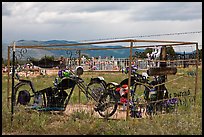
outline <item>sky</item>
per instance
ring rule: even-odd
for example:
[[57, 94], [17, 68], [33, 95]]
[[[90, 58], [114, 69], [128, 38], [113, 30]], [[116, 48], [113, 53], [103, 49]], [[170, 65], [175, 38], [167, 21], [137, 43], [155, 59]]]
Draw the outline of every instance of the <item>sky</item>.
[[[77, 41], [101, 39], [147, 35], [186, 32], [202, 31], [202, 2], [2, 2], [2, 40], [6, 42], [15, 41], [24, 39], [25, 40], [72, 40]], [[199, 42], [200, 46], [202, 43], [202, 32], [197, 34], [174, 36], [153, 37], [147, 39], [162, 39], [169, 40], [192, 41]]]

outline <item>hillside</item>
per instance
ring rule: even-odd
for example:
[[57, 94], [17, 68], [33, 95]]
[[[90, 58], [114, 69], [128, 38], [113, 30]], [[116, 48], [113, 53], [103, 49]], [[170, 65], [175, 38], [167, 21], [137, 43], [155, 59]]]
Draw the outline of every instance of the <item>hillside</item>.
[[[82, 54], [86, 54], [90, 56], [88, 57], [96, 57], [101, 56], [102, 58], [113, 56], [116, 58], [127, 58], [129, 55], [129, 49], [117, 49], [115, 50], [90, 50], [82, 51]], [[35, 57], [36, 58], [40, 58], [46, 55], [52, 55], [56, 57], [64, 56], [65, 57], [69, 57], [69, 56], [66, 51], [62, 50], [48, 50], [28, 49], [27, 53], [25, 56]], [[41, 45], [58, 44], [72, 44], [79, 43], [75, 41], [57, 40], [40, 41], [32, 40], [20, 40], [16, 42], [16, 45], [31, 46]], [[99, 48], [97, 47], [104, 48], [119, 48], [123, 46], [119, 45], [104, 45], [100, 46], [92, 45], [88, 45], [86, 46], [71, 46], [68, 48], [79, 48], [77, 49], [84, 48]], [[7, 58], [7, 46], [10, 44], [8, 43], [2, 43], [2, 56], [3, 58]], [[142, 52], [145, 50], [143, 49], [136, 49], [138, 50], [136, 51]], [[133, 53], [137, 50], [135, 49], [133, 49]], [[74, 50], [73, 53], [73, 57], [75, 53], [75, 51]], [[60, 46], [60, 48], [65, 48], [62, 46]]]

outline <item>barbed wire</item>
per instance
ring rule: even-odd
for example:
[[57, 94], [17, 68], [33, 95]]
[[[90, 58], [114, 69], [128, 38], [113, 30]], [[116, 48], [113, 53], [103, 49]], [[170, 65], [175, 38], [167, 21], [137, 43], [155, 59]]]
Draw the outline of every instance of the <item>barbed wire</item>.
[[80, 40], [77, 42], [82, 42], [93, 41], [108, 40], [124, 39], [138, 38], [151, 37], [158, 37], [163, 36], [178, 35], [182, 35], [195, 34], [202, 33], [202, 31], [193, 31], [191, 32], [182, 32], [172, 33], [158, 34], [143, 35], [134, 36], [122, 37], [107, 38], [103, 38], [88, 40]]

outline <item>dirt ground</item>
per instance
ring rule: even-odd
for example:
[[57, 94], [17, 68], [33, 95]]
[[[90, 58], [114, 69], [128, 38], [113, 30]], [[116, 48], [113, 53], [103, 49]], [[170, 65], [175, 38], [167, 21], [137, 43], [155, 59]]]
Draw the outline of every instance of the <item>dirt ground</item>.
[[[69, 115], [73, 113], [74, 112], [80, 112], [84, 111], [97, 118], [104, 118], [102, 117], [97, 113], [99, 112], [95, 112], [93, 108], [94, 108], [94, 105], [86, 105], [80, 104], [76, 104], [74, 105], [67, 105], [67, 107], [65, 111], [63, 112], [65, 115]], [[110, 119], [124, 119], [125, 121], [126, 117], [126, 112], [127, 114], [126, 110], [123, 110], [121, 105], [119, 105], [117, 110], [114, 115], [109, 118]]]

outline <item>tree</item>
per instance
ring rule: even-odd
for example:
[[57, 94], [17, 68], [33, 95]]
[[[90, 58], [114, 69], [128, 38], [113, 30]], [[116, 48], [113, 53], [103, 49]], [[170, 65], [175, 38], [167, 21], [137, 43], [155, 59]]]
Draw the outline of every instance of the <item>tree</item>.
[[176, 54], [172, 46], [168, 47], [167, 48], [167, 58], [170, 59], [175, 59], [175, 56]]
[[[147, 53], [151, 54], [153, 51], [153, 49], [151, 48], [146, 48], [144, 52], [137, 52], [137, 53], [136, 57], [141, 58], [147, 58]], [[172, 46], [165, 48], [167, 49], [166, 53], [167, 52], [168, 57], [171, 57], [168, 59], [173, 59], [174, 58], [176, 54]]]
[[153, 51], [153, 49], [151, 48], [146, 48], [141, 57], [143, 58], [147, 58], [147, 53], [151, 54]]
[[151, 48], [146, 48], [144, 52], [145, 54], [150, 53], [152, 53], [153, 49]]
[[54, 61], [54, 56], [45, 56], [47, 55], [43, 56], [40, 60], [49, 60]]

